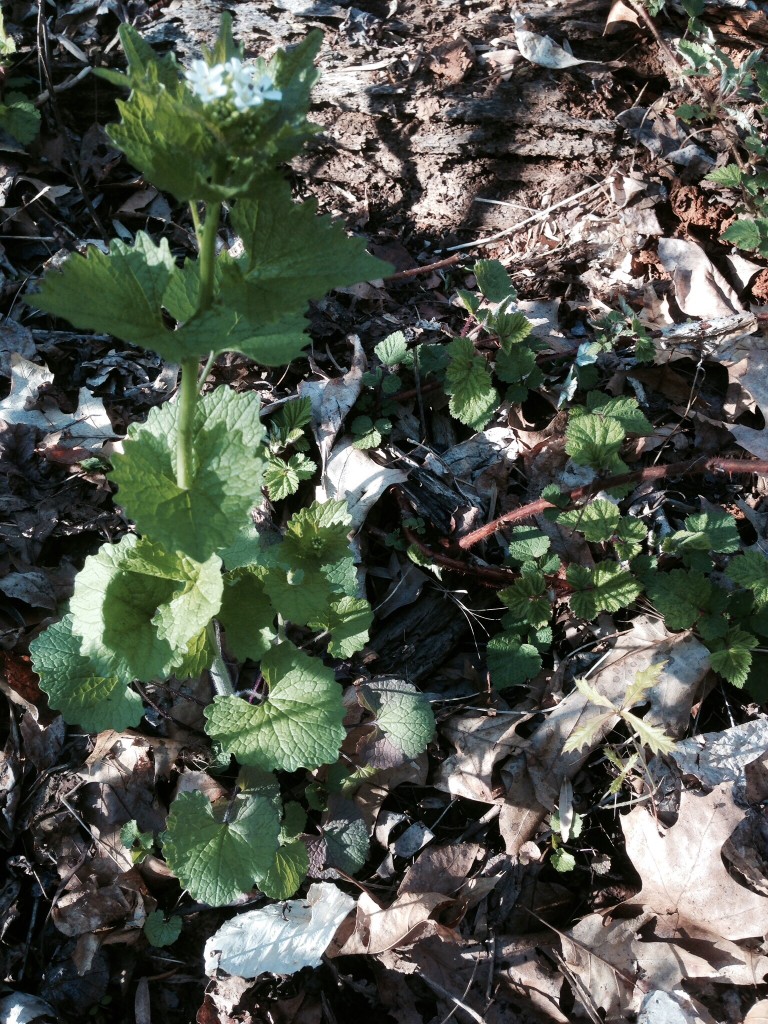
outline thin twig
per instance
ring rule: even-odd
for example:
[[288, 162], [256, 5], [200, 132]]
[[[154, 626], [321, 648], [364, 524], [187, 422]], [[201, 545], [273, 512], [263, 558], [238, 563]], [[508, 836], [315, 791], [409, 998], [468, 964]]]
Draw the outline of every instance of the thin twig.
[[[768, 460], [745, 461], [736, 459], [701, 458], [682, 462], [646, 467], [640, 470], [597, 480], [591, 484], [572, 489], [568, 494], [572, 503], [594, 495], [596, 488], [607, 490], [630, 483], [639, 483], [671, 476], [699, 475], [708, 472], [722, 472], [726, 473], [768, 475]], [[459, 539], [458, 546], [463, 550], [468, 550], [508, 525], [525, 520], [556, 506], [545, 499], [538, 500], [511, 511]]]
[[439, 260], [435, 262], [399, 272], [385, 279], [388, 282], [410, 279], [412, 277], [444, 268], [459, 263], [464, 257], [457, 255]]
[[605, 186], [609, 182], [606, 178], [537, 212], [529, 217], [508, 228], [493, 235], [471, 242], [449, 247], [444, 251], [451, 252], [483, 246], [506, 237], [529, 225], [547, 217], [551, 212], [585, 196]]

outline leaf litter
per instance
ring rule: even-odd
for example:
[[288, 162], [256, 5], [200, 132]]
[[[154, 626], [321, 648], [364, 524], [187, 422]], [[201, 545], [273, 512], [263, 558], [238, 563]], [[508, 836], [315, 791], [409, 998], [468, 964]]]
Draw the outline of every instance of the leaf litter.
[[[201, 692], [181, 681], [172, 694], [148, 681], [150, 711], [136, 732], [69, 733], [33, 685], [24, 642], [70, 593], [72, 573], [102, 534], [124, 531], [96, 455], [164, 396], [174, 374], [96, 340], [5, 321], [1, 364], [10, 389], [1, 402], [4, 692], [10, 699], [2, 752], [3, 971], [12, 990], [0, 1004], [8, 1020], [109, 1018], [107, 990], [131, 993], [136, 1019], [329, 1021], [362, 1011], [381, 1020], [528, 1020], [615, 1019], [662, 1020], [763, 1019], [768, 961], [760, 941], [767, 931], [762, 813], [766, 755], [764, 709], [714, 687], [706, 648], [687, 632], [670, 633], [650, 614], [624, 621], [604, 611], [594, 629], [560, 616], [557, 655], [537, 671], [525, 694], [495, 686], [483, 652], [500, 615], [474, 584], [428, 558], [409, 586], [413, 552], [384, 545], [394, 523], [388, 488], [410, 482], [428, 521], [470, 528], [473, 514], [487, 521], [504, 508], [520, 469], [538, 488], [563, 479], [566, 457], [557, 443], [557, 395], [542, 391], [543, 408], [510, 413], [509, 424], [467, 437], [441, 406], [416, 395], [389, 449], [366, 453], [354, 448], [351, 424], [369, 359], [369, 342], [407, 327], [416, 339], [452, 335], [458, 322], [444, 278], [434, 272], [423, 287], [381, 283], [321, 301], [311, 312], [315, 357], [310, 379], [260, 377], [241, 361], [224, 359], [213, 373], [279, 401], [295, 391], [310, 397], [325, 498], [348, 498], [368, 586], [390, 602], [400, 645], [388, 668], [375, 633], [354, 667], [347, 656], [349, 758], [369, 764], [374, 747], [383, 769], [347, 798], [335, 794], [304, 834], [315, 880], [301, 899], [217, 914], [181, 894], [154, 842], [166, 827], [172, 789], [196, 799], [207, 822], [230, 788], [202, 785], [210, 755], [199, 737]], [[412, 264], [428, 263], [433, 245], [466, 245], [466, 230], [505, 232], [499, 205], [469, 217], [457, 197], [486, 190], [499, 149], [479, 122], [460, 188], [451, 147], [466, 144], [451, 131], [474, 99], [464, 88], [496, 65], [500, 80], [543, 89], [531, 121], [554, 106], [539, 68], [558, 77], [572, 134], [542, 144], [525, 156], [546, 169], [535, 186], [518, 170], [512, 195], [546, 212], [497, 247], [527, 299], [550, 300], [540, 337], [571, 359], [588, 332], [583, 307], [596, 317], [624, 294], [655, 337], [655, 364], [678, 374], [693, 398], [701, 364], [716, 378], [692, 431], [674, 426], [658, 443], [698, 455], [717, 436], [765, 459], [764, 288], [765, 262], [726, 260], [694, 197], [670, 225], [669, 192], [696, 181], [724, 151], [719, 127], [694, 145], [674, 111], [673, 85], [648, 109], [624, 97], [623, 113], [598, 29], [624, 30], [611, 57], [651, 82], [668, 57], [644, 31], [635, 4], [616, 3], [589, 23], [530, 4], [531, 32], [493, 3], [479, 20], [456, 14], [469, 42], [452, 39], [436, 5], [421, 13], [395, 3], [389, 13], [291, 6], [284, 24], [245, 4], [267, 38], [301, 37], [309, 18], [323, 18], [352, 75], [375, 76], [381, 96], [413, 95], [414, 152], [423, 183], [417, 188], [380, 123], [376, 138], [352, 89], [343, 121], [347, 169], [332, 154], [316, 180], [302, 170], [324, 209], [338, 211], [385, 247], [396, 233]], [[142, 194], [93, 126], [79, 123], [65, 144], [63, 119], [76, 113], [64, 88], [38, 142], [14, 148], [5, 170], [4, 297], [12, 299], [14, 274], [36, 272], [64, 222], [69, 238], [90, 239], [111, 202], [128, 240], [141, 228], [185, 249], [184, 231], [156, 197]], [[598, 208], [561, 202], [570, 180], [546, 161], [600, 152], [602, 126], [579, 111], [597, 101], [643, 149], [635, 164], [620, 144]], [[633, 751], [611, 762], [622, 703], [636, 675], [656, 666], [659, 680], [630, 711], [679, 743], [611, 793]], [[70, 5], [52, 13], [55, 74], [71, 84], [96, 44], [113, 34], [111, 5]], [[380, 692], [409, 695], [418, 681], [437, 711], [438, 735], [426, 756], [397, 733], [397, 700], [387, 709]], [[553, 812], [562, 811], [566, 783], [589, 824], [572, 878], [553, 869]], [[662, 514], [676, 525], [674, 502], [720, 501], [759, 526], [763, 491], [711, 479], [670, 498]], [[149, 31], [190, 53], [210, 26], [181, 5]], [[459, 639], [416, 660], [437, 627], [420, 609], [437, 595], [438, 618], [460, 621]], [[162, 954], [147, 923], [159, 909], [163, 919], [195, 922]], [[539, 516], [538, 526], [590, 570], [589, 548]], [[401, 86], [387, 64], [367, 71], [362, 54], [398, 56], [407, 72]], [[14, 7], [15, 33], [29, 47], [29, 10]], [[705, 5], [720, 30], [740, 23], [724, 7]], [[33, 902], [51, 911], [28, 931], [21, 911]], [[72, 180], [67, 145], [79, 145], [79, 182]], [[131, 948], [130, 978], [117, 982], [117, 963]], [[324, 768], [300, 785], [333, 788]], [[689, 411], [664, 396], [671, 377], [658, 390], [677, 420]], [[444, 113], [446, 80], [463, 111]], [[759, 10], [738, 14], [760, 35]], [[616, 365], [617, 394], [633, 375]], [[192, 979], [195, 1005], [177, 993]], [[694, 331], [679, 328], [689, 316], [705, 321]], [[593, 700], [570, 684], [586, 677]], [[424, 43], [432, 57], [420, 68], [417, 54]], [[744, 536], [762, 553], [765, 535]], [[569, 284], [548, 295], [541, 281]]]

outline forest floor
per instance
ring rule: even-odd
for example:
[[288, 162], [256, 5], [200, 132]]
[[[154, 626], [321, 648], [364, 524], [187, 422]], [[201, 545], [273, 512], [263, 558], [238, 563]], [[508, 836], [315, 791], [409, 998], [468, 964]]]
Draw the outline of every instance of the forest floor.
[[[2, 324], [0, 328], [0, 688], [7, 699], [0, 718], [0, 1021], [339, 1024], [364, 1016], [372, 1024], [438, 1024], [451, 1018], [494, 1024], [638, 1020], [695, 1022], [764, 1020], [768, 985], [768, 879], [766, 657], [758, 648], [750, 688], [737, 690], [708, 670], [707, 652], [690, 630], [669, 632], [651, 606], [579, 623], [563, 601], [552, 619], [556, 642], [526, 687], [495, 679], [485, 653], [505, 611], [482, 571], [503, 556], [494, 539], [465, 571], [439, 561], [440, 542], [538, 498], [546, 484], [567, 480], [562, 390], [569, 366], [609, 312], [627, 310], [668, 341], [651, 364], [629, 370], [617, 354], [600, 363], [608, 394], [636, 394], [655, 427], [627, 456], [632, 468], [695, 458], [768, 459], [765, 314], [768, 309], [768, 262], [720, 240], [737, 213], [735, 194], [703, 179], [726, 160], [734, 135], [725, 115], [692, 127], [674, 116], [691, 91], [674, 46], [688, 20], [672, 1], [652, 22], [639, 3], [596, 0], [485, 0], [248, 0], [239, 3], [13, 0], [2, 7], [17, 48], [13, 74], [42, 115], [39, 135], [24, 145], [6, 133], [0, 140]], [[210, 748], [201, 726], [207, 686], [156, 700], [138, 729], [89, 735], [50, 709], [29, 663], [29, 643], [58, 613], [86, 556], [127, 529], [95, 456], [174, 392], [178, 369], [107, 336], [79, 333], [24, 304], [24, 294], [60, 254], [144, 230], [186, 255], [192, 235], [188, 214], [137, 176], [108, 139], [119, 92], [90, 72], [94, 66], [123, 67], [117, 28], [127, 18], [155, 48], [187, 61], [213, 40], [224, 8], [249, 56], [269, 56], [318, 27], [325, 33], [312, 117], [322, 129], [290, 171], [297, 199], [312, 196], [396, 269], [394, 278], [339, 290], [310, 308], [311, 360], [296, 360], [282, 377], [236, 356], [219, 359], [211, 381], [259, 391], [267, 404], [330, 378], [356, 389], [321, 459], [345, 448], [363, 363], [375, 365], [374, 346], [397, 330], [411, 343], [459, 337], [468, 325], [455, 290], [475, 287], [475, 259], [502, 261], [550, 362], [547, 382], [477, 435], [449, 416], [446, 395], [416, 387], [388, 442], [336, 482], [338, 493], [368, 494], [356, 539], [376, 617], [365, 650], [337, 669], [342, 683], [366, 674], [407, 679], [429, 694], [438, 731], [428, 751], [361, 785], [353, 804], [371, 839], [365, 866], [344, 884], [360, 904], [320, 967], [250, 980], [205, 976], [202, 947], [233, 911], [194, 904], [155, 853], [136, 865], [118, 839], [125, 822], [162, 834], [173, 795], [206, 785]], [[564, 755], [563, 744], [585, 712], [572, 680], [586, 672], [597, 688], [625, 687], [651, 650], [676, 666], [675, 685], [659, 685], [650, 711], [678, 743], [672, 755], [630, 765], [627, 732], [607, 730], [586, 751]], [[648, 523], [679, 530], [686, 516], [721, 508], [733, 518], [745, 549], [764, 551], [768, 536], [766, 476], [715, 472], [643, 483], [622, 500]], [[701, 19], [736, 64], [768, 41], [768, 4], [707, 3]], [[418, 566], [395, 533], [402, 520], [392, 482], [428, 526]], [[150, 946], [140, 926], [156, 907], [183, 918], [182, 936], [164, 949]], [[536, 521], [565, 559], [594, 567], [588, 544], [539, 515]], [[314, 493], [312, 480], [284, 508], [262, 507], [277, 525]]]

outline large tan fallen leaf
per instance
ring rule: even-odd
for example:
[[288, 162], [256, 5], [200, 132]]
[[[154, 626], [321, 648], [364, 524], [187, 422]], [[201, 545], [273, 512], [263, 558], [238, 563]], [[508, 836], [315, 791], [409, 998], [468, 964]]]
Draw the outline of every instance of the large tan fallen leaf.
[[675, 298], [681, 310], [689, 316], [704, 317], [728, 316], [742, 310], [737, 294], [723, 276], [711, 262], [701, 247], [693, 242], [678, 238], [661, 238], [658, 243], [658, 257], [673, 281], [675, 289]]
[[566, 935], [562, 936], [563, 957], [568, 969], [579, 978], [594, 1004], [605, 1013], [607, 1019], [618, 1019], [632, 1008], [638, 972], [634, 957], [632, 944], [636, 929], [635, 920], [613, 921], [608, 927], [602, 915], [592, 914], [584, 918]]
[[684, 791], [681, 796], [678, 820], [670, 829], [662, 830], [648, 807], [638, 805], [621, 820], [628, 855], [642, 879], [642, 891], [628, 903], [647, 906], [660, 915], [669, 915], [679, 929], [688, 923], [730, 940], [761, 936], [768, 932], [768, 898], [751, 892], [728, 874], [721, 857], [722, 847], [744, 815], [734, 803], [730, 784], [722, 784], [707, 794]]
[[[599, 914], [591, 914], [584, 918], [562, 938], [563, 956], [568, 970], [578, 978], [594, 1004], [605, 1013], [606, 1019], [623, 1019], [639, 1010], [641, 998], [649, 991], [678, 992], [684, 982], [711, 980], [721, 984], [751, 986], [760, 983], [768, 965], [767, 958], [689, 924], [682, 931], [669, 921], [659, 919], [655, 910], [644, 907], [636, 917], [610, 919]], [[665, 931], [663, 927], [665, 923], [671, 926]]]
[[403, 946], [411, 945], [419, 938], [437, 907], [451, 903], [451, 899], [440, 893], [403, 893], [387, 908], [383, 908], [364, 892], [358, 900], [354, 930], [337, 955], [375, 954]]
[[7, 424], [24, 424], [42, 431], [46, 436], [42, 446], [79, 447], [94, 451], [99, 450], [107, 441], [115, 439], [116, 435], [101, 399], [95, 397], [85, 388], [80, 388], [77, 410], [73, 413], [64, 413], [59, 408], [50, 406], [41, 411], [35, 407], [38, 402], [40, 389], [52, 383], [55, 378], [45, 365], [41, 366], [14, 353], [11, 357], [11, 390], [9, 395], [0, 402], [0, 419]]

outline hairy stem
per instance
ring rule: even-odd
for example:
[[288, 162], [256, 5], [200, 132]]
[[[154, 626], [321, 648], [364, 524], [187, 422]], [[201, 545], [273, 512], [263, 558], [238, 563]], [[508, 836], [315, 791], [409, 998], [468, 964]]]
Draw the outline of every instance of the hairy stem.
[[181, 362], [181, 381], [178, 402], [176, 481], [179, 488], [188, 490], [192, 483], [192, 431], [195, 411], [198, 394], [197, 381], [198, 362], [195, 358]]
[[[176, 482], [181, 489], [189, 489], [192, 481], [192, 432], [194, 416], [199, 391], [198, 380], [198, 359], [182, 360], [177, 439]], [[199, 248], [199, 286], [196, 316], [209, 309], [213, 303], [215, 270], [216, 240], [221, 210], [221, 203], [211, 203], [206, 205], [204, 221], [201, 221], [197, 208], [193, 202], [189, 204]]]

